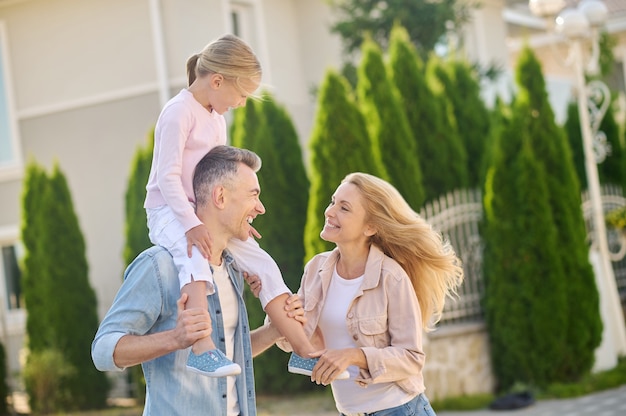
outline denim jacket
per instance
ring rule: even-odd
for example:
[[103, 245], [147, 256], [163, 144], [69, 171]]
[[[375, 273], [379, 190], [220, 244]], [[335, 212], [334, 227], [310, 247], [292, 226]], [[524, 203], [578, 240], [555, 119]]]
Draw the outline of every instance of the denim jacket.
[[[113, 352], [120, 338], [128, 334], [141, 335], [161, 332], [175, 328], [177, 316], [177, 300], [180, 296], [179, 282], [176, 269], [171, 256], [164, 248], [153, 247], [140, 254], [126, 270], [124, 282], [118, 292], [110, 309], [102, 321], [92, 344], [92, 358], [96, 367], [102, 371], [122, 371], [113, 362]], [[182, 415], [187, 416], [226, 415], [226, 378], [209, 378], [186, 370], [187, 349], [177, 351], [141, 364], [146, 381], [146, 399], [143, 415], [158, 416]], [[250, 332], [247, 313], [242, 295], [244, 286], [242, 274], [236, 269], [231, 256], [226, 251], [223, 257], [229, 275], [238, 294], [239, 320], [235, 335], [234, 361], [242, 367], [242, 373], [236, 377], [238, 400], [242, 416], [255, 416], [256, 410]], [[212, 338], [217, 347], [225, 351], [224, 331], [218, 292], [208, 297], [209, 309], [213, 325]]]

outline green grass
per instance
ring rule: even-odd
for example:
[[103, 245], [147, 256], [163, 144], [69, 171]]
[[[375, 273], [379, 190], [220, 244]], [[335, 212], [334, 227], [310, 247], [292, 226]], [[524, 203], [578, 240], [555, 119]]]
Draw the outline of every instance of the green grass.
[[539, 394], [538, 398], [566, 398], [579, 396], [620, 386], [626, 384], [626, 357], [622, 357], [618, 362], [617, 366], [610, 370], [588, 375], [577, 383], [560, 383], [551, 385], [543, 392]]
[[435, 400], [432, 400], [432, 407], [438, 411], [449, 410], [455, 410], [459, 411], [483, 409], [487, 407], [494, 400], [494, 396], [491, 394], [481, 394], [479, 395], [463, 396], [453, 397]]

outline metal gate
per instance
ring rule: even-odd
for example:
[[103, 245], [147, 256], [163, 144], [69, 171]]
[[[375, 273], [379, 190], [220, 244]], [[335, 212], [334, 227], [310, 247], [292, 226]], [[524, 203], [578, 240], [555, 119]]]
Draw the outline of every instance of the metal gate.
[[[438, 199], [425, 205], [419, 214], [424, 218], [437, 230], [449, 239], [462, 261], [465, 275], [464, 282], [459, 289], [457, 299], [447, 301], [439, 325], [483, 321], [483, 312], [481, 302], [484, 291], [484, 282], [482, 268], [482, 242], [479, 229], [483, 216], [482, 198], [480, 190], [457, 190], [442, 196]], [[612, 253], [615, 278], [622, 305], [626, 307], [626, 245], [626, 238], [623, 234], [609, 227], [607, 233], [609, 248]], [[601, 191], [605, 214], [626, 205], [626, 199], [623, 195], [621, 187], [612, 185], [603, 185]], [[593, 233], [588, 192], [582, 192], [582, 208], [588, 235]]]

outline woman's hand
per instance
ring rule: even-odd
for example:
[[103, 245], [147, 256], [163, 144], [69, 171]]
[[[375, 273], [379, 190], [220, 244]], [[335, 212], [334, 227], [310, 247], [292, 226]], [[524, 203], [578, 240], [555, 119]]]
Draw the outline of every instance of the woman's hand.
[[307, 321], [304, 312], [303, 304], [298, 294], [293, 294], [286, 299], [284, 308], [287, 313], [287, 316], [291, 317], [300, 322], [304, 325]]
[[319, 357], [319, 360], [313, 369], [311, 379], [314, 382], [325, 386], [329, 384], [333, 381], [344, 371], [351, 365], [357, 365], [361, 367], [366, 357], [360, 348], [348, 348], [346, 349], [333, 349], [321, 350], [311, 354], [311, 357]]

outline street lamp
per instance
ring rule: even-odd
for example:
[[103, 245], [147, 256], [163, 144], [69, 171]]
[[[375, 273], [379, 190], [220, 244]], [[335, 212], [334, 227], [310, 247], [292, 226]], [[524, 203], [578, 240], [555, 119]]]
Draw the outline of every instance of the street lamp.
[[[549, 29], [568, 38], [570, 46], [570, 63], [573, 67], [584, 154], [586, 174], [592, 214], [593, 235], [590, 250], [590, 260], [593, 266], [600, 299], [601, 314], [604, 327], [602, 341], [596, 352], [596, 371], [611, 368], [617, 364], [617, 356], [626, 354], [626, 328], [609, 252], [597, 164], [603, 161], [608, 153], [605, 135], [599, 131], [599, 126], [610, 102], [610, 92], [604, 83], [597, 80], [586, 83], [586, 75], [595, 75], [598, 71], [599, 49], [599, 29], [606, 21], [608, 14], [606, 6], [599, 0], [582, 0], [576, 8], [563, 8], [566, 4], [565, 0], [529, 0], [529, 8], [533, 14], [546, 19]], [[584, 66], [583, 44], [590, 37], [591, 49], [588, 65]]]

